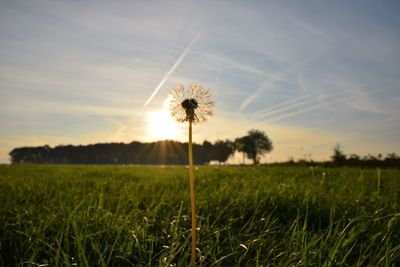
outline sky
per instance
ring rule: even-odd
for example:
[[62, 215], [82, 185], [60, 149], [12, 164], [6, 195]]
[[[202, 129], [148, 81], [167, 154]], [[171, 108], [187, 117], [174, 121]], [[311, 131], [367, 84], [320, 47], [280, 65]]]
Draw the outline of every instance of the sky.
[[201, 142], [245, 136], [250, 129], [263, 130], [273, 142], [274, 150], [263, 158], [264, 163], [304, 158], [318, 160], [328, 160], [336, 143], [340, 143], [346, 154], [372, 155], [394, 153], [400, 154], [400, 21], [398, 1], [353, 0], [320, 1], [77, 1], [36, 0], [32, 1], [0, 1], [0, 164], [9, 162], [8, 154], [13, 148], [27, 146], [86, 144], [111, 142], [152, 141], [164, 138], [187, 141], [187, 125], [171, 123], [165, 108], [169, 92], [178, 84], [187, 86], [191, 83], [201, 84], [213, 93], [215, 104], [214, 114], [208, 122], [194, 126], [194, 141]]

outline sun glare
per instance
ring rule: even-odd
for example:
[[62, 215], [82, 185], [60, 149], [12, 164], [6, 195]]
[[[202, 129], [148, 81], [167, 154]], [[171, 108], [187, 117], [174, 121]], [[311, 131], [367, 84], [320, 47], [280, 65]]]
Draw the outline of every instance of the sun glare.
[[164, 101], [163, 109], [158, 110], [150, 113], [148, 123], [149, 137], [154, 140], [177, 139], [179, 132], [179, 124], [170, 116], [168, 108], [169, 103], [169, 99]]

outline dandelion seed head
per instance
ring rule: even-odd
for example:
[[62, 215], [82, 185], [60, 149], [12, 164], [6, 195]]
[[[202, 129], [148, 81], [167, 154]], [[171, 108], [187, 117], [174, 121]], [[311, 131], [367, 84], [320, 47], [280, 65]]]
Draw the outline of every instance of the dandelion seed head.
[[207, 121], [208, 117], [213, 114], [214, 101], [213, 103], [211, 92], [200, 85], [194, 84], [190, 84], [188, 88], [185, 89], [183, 85], [179, 84], [173, 89], [170, 94], [170, 102], [169, 109], [172, 116], [176, 121], [181, 122], [191, 121], [193, 123], [198, 123]]

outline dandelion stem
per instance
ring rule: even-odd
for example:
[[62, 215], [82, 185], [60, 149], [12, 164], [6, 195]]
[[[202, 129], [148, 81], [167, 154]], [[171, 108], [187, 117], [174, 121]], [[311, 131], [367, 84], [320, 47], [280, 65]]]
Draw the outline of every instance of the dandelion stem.
[[196, 217], [196, 210], [195, 189], [195, 179], [193, 169], [193, 163], [192, 142], [192, 122], [193, 121], [189, 120], [189, 142], [188, 146], [189, 162], [189, 174], [191, 205], [192, 230], [191, 232], [192, 234], [192, 238], [191, 257], [190, 266], [193, 267], [195, 266], [196, 252], [196, 230], [197, 226]]

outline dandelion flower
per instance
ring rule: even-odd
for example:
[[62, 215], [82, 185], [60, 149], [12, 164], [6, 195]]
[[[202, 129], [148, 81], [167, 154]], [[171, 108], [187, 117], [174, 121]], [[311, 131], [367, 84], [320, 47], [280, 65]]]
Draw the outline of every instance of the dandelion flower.
[[191, 202], [192, 237], [191, 256], [190, 266], [195, 266], [196, 254], [196, 231], [197, 227], [196, 214], [195, 185], [195, 180], [193, 168], [192, 130], [192, 124], [195, 123], [205, 122], [209, 116], [213, 115], [213, 109], [214, 103], [212, 99], [210, 91], [205, 89], [201, 85], [191, 84], [187, 90], [181, 85], [176, 86], [172, 91], [170, 97], [170, 107], [169, 107], [172, 117], [176, 119], [179, 122], [189, 122], [189, 131], [188, 133], [189, 137], [188, 148], [189, 170], [189, 178]]
[[203, 86], [195, 84], [190, 84], [189, 88], [185, 89], [182, 85], [178, 85], [171, 91], [170, 98], [170, 112], [172, 116], [176, 121], [180, 122], [184, 122], [189, 121], [195, 124], [207, 121], [207, 118], [213, 114], [213, 109], [214, 103], [212, 100], [212, 96], [210, 91], [203, 88]]

